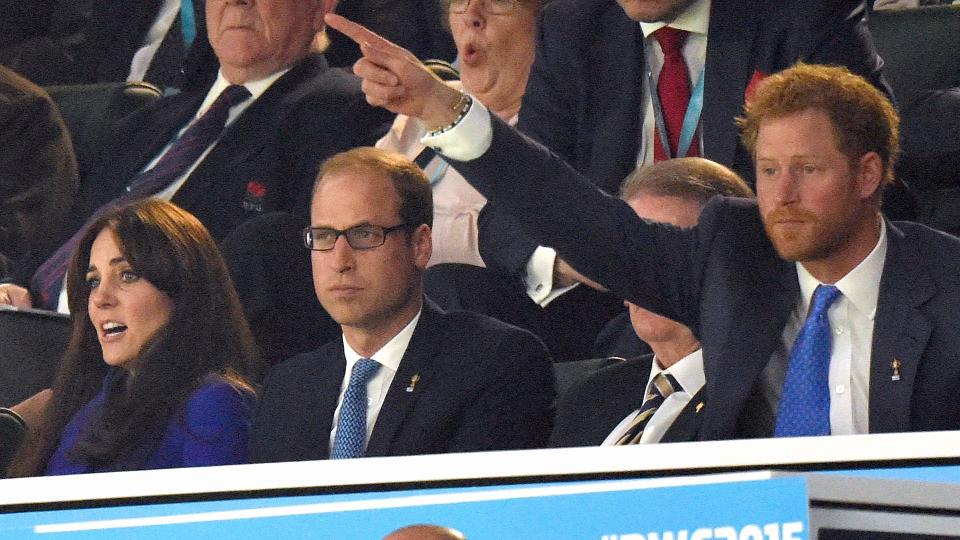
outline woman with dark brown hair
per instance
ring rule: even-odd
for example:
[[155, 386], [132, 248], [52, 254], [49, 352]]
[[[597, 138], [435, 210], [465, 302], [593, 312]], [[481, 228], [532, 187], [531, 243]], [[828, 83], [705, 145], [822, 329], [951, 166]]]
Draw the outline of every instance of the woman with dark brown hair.
[[256, 357], [251, 335], [218, 249], [203, 225], [192, 215], [167, 202], [150, 199], [110, 211], [86, 229], [67, 271], [67, 288], [74, 331], [52, 389], [52, 396], [9, 471], [12, 476], [47, 475], [245, 463], [247, 433], [255, 396], [245, 378], [257, 376]]

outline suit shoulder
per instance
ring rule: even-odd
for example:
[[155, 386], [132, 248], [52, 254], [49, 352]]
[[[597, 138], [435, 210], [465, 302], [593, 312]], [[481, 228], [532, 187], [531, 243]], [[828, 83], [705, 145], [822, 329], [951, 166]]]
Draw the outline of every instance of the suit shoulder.
[[549, 370], [552, 375], [552, 359], [546, 345], [536, 336], [528, 331], [508, 324], [488, 316], [466, 311], [452, 311], [443, 314], [442, 332], [437, 336], [445, 350], [454, 354], [462, 363], [461, 368], [471, 365], [486, 372], [499, 371], [533, 370], [545, 373]]
[[529, 331], [506, 323], [492, 317], [469, 311], [452, 311], [442, 314], [448, 332], [461, 335], [468, 339], [476, 339], [489, 341], [509, 339], [535, 342], [539, 343], [539, 339]]
[[894, 222], [893, 224], [904, 236], [905, 245], [911, 246], [916, 250], [917, 260], [911, 263], [924, 265], [937, 281], [953, 284], [960, 284], [960, 239], [947, 233], [933, 229], [921, 224], [910, 222]]
[[637, 357], [607, 365], [573, 383], [565, 394], [564, 401], [581, 399], [596, 399], [597, 395], [609, 392], [611, 388], [623, 386], [634, 389], [638, 400], [642, 400], [643, 388], [646, 384], [650, 371], [652, 356], [648, 355]]
[[325, 361], [336, 353], [338, 347], [342, 346], [340, 340], [336, 339], [326, 344], [315, 350], [299, 354], [283, 361], [277, 364], [270, 369], [267, 378], [268, 382], [300, 377], [307, 373], [312, 373], [318, 370]]
[[558, 20], [562, 19], [579, 24], [580, 21], [596, 21], [597, 17], [606, 13], [612, 10], [618, 10], [623, 13], [622, 9], [615, 0], [555, 0], [544, 7], [542, 11], [544, 18], [551, 20]]
[[626, 15], [621, 7], [613, 0], [555, 0], [543, 8], [540, 24], [540, 30], [548, 44], [555, 45], [567, 50], [589, 48], [595, 41], [608, 39], [605, 30], [611, 27], [635, 24]]

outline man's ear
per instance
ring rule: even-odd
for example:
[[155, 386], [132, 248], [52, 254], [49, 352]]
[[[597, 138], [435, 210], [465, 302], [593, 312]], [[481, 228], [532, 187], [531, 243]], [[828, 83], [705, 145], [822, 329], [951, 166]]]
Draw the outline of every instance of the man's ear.
[[884, 173], [883, 168], [883, 161], [877, 152], [870, 151], [863, 155], [859, 160], [859, 165], [856, 177], [857, 187], [861, 199], [867, 199], [878, 194], [882, 187]]
[[319, 5], [319, 9], [315, 14], [314, 27], [315, 31], [319, 32], [325, 28], [324, 15], [328, 13], [331, 13], [335, 10], [338, 0], [315, 0]]
[[413, 251], [415, 265], [421, 270], [425, 270], [432, 255], [432, 232], [430, 227], [425, 224], [420, 224], [411, 234], [411, 248]]

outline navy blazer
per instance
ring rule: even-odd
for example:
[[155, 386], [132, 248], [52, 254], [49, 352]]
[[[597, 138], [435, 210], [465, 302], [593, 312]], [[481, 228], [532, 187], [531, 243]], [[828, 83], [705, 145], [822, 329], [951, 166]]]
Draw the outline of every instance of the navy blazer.
[[[574, 384], [559, 397], [553, 431], [549, 443], [550, 447], [599, 446], [628, 414], [640, 408], [643, 402], [645, 389], [649, 378], [653, 354], [648, 354], [605, 366]], [[696, 437], [704, 401], [702, 388], [691, 399], [664, 434], [660, 442], [674, 442], [693, 441]]]
[[[341, 69], [329, 68], [321, 54], [308, 57], [281, 77], [228, 127], [217, 144], [190, 175], [171, 201], [194, 214], [218, 242], [243, 222], [264, 212], [283, 210], [305, 218], [308, 214], [311, 189], [321, 163], [328, 157], [356, 146], [371, 145], [389, 128], [391, 115], [366, 103], [357, 78]], [[99, 165], [82, 183], [68, 223], [54, 249], [76, 231], [96, 209], [118, 196], [138, 173], [158, 154], [195, 115], [208, 91], [209, 87], [164, 98], [126, 118], [118, 130], [113, 144], [98, 161]], [[47, 253], [23, 271], [31, 272], [48, 257]], [[19, 281], [28, 281], [30, 276], [19, 275]]]
[[[755, 412], [746, 404], [775, 348], [781, 342], [784, 325], [800, 297], [795, 264], [780, 258], [765, 233], [755, 201], [716, 197], [704, 207], [698, 227], [688, 230], [644, 221], [623, 201], [600, 193], [589, 181], [544, 148], [491, 115], [494, 131], [491, 148], [477, 160], [453, 164], [484, 196], [507, 209], [529, 235], [546, 245], [553, 246], [574, 268], [629, 301], [691, 327], [703, 346], [708, 404], [704, 411], [700, 439], [732, 438], [748, 432]], [[960, 429], [960, 401], [955, 399], [960, 386], [960, 335], [954, 315], [960, 303], [960, 239], [911, 222], [887, 223], [888, 249], [882, 276], [873, 333], [869, 395], [869, 432]], [[891, 364], [895, 359], [901, 361], [901, 379], [892, 381]]]
[[[640, 146], [644, 110], [643, 83], [646, 73], [643, 35], [638, 23], [629, 19], [615, 0], [559, 0], [544, 8], [537, 37], [537, 53], [521, 108], [518, 129], [549, 148], [607, 193], [617, 194], [622, 180], [635, 168]], [[874, 48], [863, 18], [863, 0], [716, 0], [711, 3], [704, 78], [705, 89], [701, 125], [703, 156], [732, 168], [745, 178], [754, 178], [752, 157], [739, 143], [739, 131], [733, 120], [742, 113], [745, 95], [756, 74], [771, 74], [799, 61], [845, 65], [891, 94], [881, 76], [882, 62]], [[491, 203], [480, 217], [480, 253], [487, 265], [515, 275], [521, 273], [537, 244], [532, 239], [516, 234], [514, 222]]]
[[[543, 344], [530, 333], [471, 312], [444, 312], [425, 299], [422, 314], [385, 399], [367, 445], [366, 456], [389, 456], [541, 447], [546, 443], [551, 427], [554, 392], [551, 360]], [[342, 339], [337, 339], [313, 352], [299, 355], [274, 367], [265, 381], [251, 432], [250, 455], [253, 462], [293, 461], [329, 458], [329, 437], [345, 371]], [[413, 376], [420, 375], [410, 391]]]

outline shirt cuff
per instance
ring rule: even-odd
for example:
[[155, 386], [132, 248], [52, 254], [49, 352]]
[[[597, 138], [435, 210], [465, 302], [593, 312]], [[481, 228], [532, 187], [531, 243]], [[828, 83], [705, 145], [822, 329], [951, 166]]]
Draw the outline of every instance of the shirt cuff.
[[557, 254], [554, 249], [543, 246], [538, 246], [526, 264], [525, 283], [528, 296], [543, 309], [561, 295], [577, 286], [576, 284], [570, 286], [553, 288], [553, 271]]
[[432, 148], [444, 156], [459, 161], [468, 161], [478, 158], [488, 150], [492, 141], [492, 126], [488, 110], [478, 100], [474, 99], [470, 109], [458, 124], [445, 132], [435, 135], [426, 135], [420, 140], [423, 144]]

